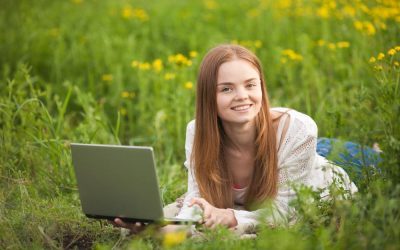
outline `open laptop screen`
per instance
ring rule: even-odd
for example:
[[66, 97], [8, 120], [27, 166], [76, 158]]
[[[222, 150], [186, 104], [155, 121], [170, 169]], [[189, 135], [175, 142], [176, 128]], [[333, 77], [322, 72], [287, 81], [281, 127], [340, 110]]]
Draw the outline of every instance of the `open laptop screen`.
[[95, 218], [113, 219], [117, 217], [127, 221], [138, 221], [149, 222], [162, 220], [163, 216], [162, 205], [154, 161], [153, 149], [149, 147], [85, 144], [71, 143], [72, 158], [78, 186], [82, 207], [84, 212], [88, 217]]

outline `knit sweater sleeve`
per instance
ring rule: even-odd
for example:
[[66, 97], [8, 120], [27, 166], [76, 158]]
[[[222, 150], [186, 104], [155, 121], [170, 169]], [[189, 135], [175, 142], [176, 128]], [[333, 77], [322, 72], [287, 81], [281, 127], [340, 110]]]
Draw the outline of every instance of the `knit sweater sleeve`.
[[188, 207], [191, 200], [196, 197], [200, 197], [200, 193], [198, 187], [191, 164], [191, 155], [194, 137], [195, 121], [188, 122], [186, 133], [185, 150], [186, 159], [184, 164], [188, 171], [188, 189], [184, 199], [183, 206], [177, 216], [177, 218], [197, 220], [201, 219], [202, 213], [201, 209], [197, 206]]

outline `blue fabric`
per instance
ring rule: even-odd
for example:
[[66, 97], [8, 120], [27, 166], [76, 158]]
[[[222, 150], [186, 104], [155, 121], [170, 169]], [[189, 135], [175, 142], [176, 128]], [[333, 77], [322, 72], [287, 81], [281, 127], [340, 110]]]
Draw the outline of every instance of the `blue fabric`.
[[370, 147], [364, 146], [353, 142], [347, 141], [342, 141], [337, 139], [325, 138], [318, 138], [317, 143], [317, 153], [331, 161], [340, 166], [353, 177], [360, 177], [363, 169], [367, 168], [366, 170], [372, 169], [376, 169], [376, 167], [382, 160], [382, 159], [379, 153]]

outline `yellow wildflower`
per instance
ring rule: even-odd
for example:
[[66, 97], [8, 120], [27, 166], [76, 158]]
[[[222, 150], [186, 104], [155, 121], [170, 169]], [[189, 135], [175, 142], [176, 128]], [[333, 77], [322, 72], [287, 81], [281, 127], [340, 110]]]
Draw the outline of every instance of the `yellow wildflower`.
[[346, 41], [341, 41], [336, 44], [338, 48], [346, 48], [350, 47], [350, 43]]
[[400, 65], [400, 63], [398, 61], [394, 61], [393, 63], [395, 67], [399, 67]]
[[342, 11], [345, 15], [350, 17], [354, 17], [356, 13], [355, 8], [351, 7], [353, 6], [347, 5], [342, 9]]
[[321, 39], [317, 41], [318, 46], [324, 46], [325, 42], [325, 41]]
[[298, 54], [292, 50], [291, 49], [287, 49], [282, 51], [282, 54], [287, 56], [289, 58], [294, 61], [302, 61], [303, 59], [303, 57], [299, 54]]
[[388, 51], [388, 55], [392, 56], [396, 54], [396, 50], [395, 49], [391, 49]]
[[239, 44], [245, 47], [251, 47], [252, 45], [252, 41], [248, 40], [242, 40], [244, 41], [240, 41]]
[[103, 74], [102, 77], [102, 81], [112, 81], [113, 80], [113, 76], [110, 74]]
[[303, 58], [300, 54], [296, 54], [292, 59], [296, 61], [302, 61], [303, 59]]
[[189, 55], [192, 59], [193, 58], [197, 57], [198, 53], [197, 51], [190, 51]]
[[140, 62], [135, 60], [131, 62], [131, 67], [135, 68], [138, 67], [140, 63], [138, 63]]
[[287, 9], [291, 7], [292, 2], [289, 0], [284, 0], [280, 1], [276, 1], [277, 8], [280, 9]]
[[317, 15], [322, 18], [329, 18], [330, 15], [329, 10], [327, 6], [323, 6], [319, 8], [318, 8], [316, 12]]
[[376, 65], [378, 66], [374, 66], [374, 69], [378, 71], [382, 71], [383, 69], [384, 68], [380, 65]]
[[193, 88], [193, 83], [191, 81], [187, 81], [184, 85], [185, 88], [190, 90], [191, 89]]
[[137, 19], [141, 21], [147, 21], [149, 18], [147, 13], [145, 10], [138, 8], [133, 8], [130, 6], [126, 6], [122, 9], [121, 13], [122, 17], [126, 19], [133, 19], [133, 18]]
[[359, 21], [355, 21], [354, 23], [354, 27], [358, 30], [362, 30], [363, 28], [363, 23]]
[[185, 240], [186, 238], [186, 232], [184, 231], [178, 231], [174, 232], [171, 232], [167, 233], [164, 235], [163, 244], [166, 248], [174, 246], [179, 244]]
[[365, 29], [366, 34], [372, 36], [370, 35], [374, 35], [376, 32], [376, 30], [373, 24], [369, 22], [364, 22], [363, 25]]
[[160, 72], [163, 68], [163, 63], [161, 59], [157, 59], [153, 61], [152, 65], [153, 69], [157, 72]]
[[126, 116], [127, 114], [127, 110], [125, 108], [121, 108], [120, 107], [119, 112], [122, 116]]
[[147, 12], [145, 10], [138, 8], [134, 9], [133, 10], [133, 15], [135, 18], [140, 20], [141, 21], [148, 21], [149, 19]]
[[371, 10], [366, 6], [367, 5], [362, 4], [358, 7], [364, 12], [367, 13]]
[[121, 93], [121, 97], [126, 99], [127, 98], [131, 97], [130, 96], [130, 93], [128, 91], [124, 91]]
[[370, 63], [375, 63], [376, 62], [376, 58], [375, 57], [371, 57], [369, 60]]
[[290, 49], [286, 49], [282, 51], [282, 54], [285, 55], [289, 56], [290, 58], [290, 56], [295, 54], [296, 53], [292, 50]]
[[187, 59], [186, 58], [183, 54], [180, 53], [176, 55], [175, 58], [175, 62], [180, 63], [178, 62], [183, 62]]
[[171, 80], [175, 78], [177, 76], [173, 73], [168, 73], [164, 74], [164, 79], [167, 80]]
[[138, 66], [140, 70], [149, 70], [150, 68], [150, 63], [146, 62], [142, 63], [139, 63], [139, 66]]
[[329, 43], [328, 46], [329, 49], [334, 50], [336, 49], [336, 44], [332, 43]]
[[121, 13], [122, 17], [128, 19], [132, 17], [133, 15], [133, 10], [130, 6], [126, 6], [122, 9]]
[[170, 55], [168, 58], [168, 60], [170, 63], [174, 63], [179, 66], [184, 66], [182, 65], [190, 66], [192, 65], [192, 61], [190, 60], [182, 54], [180, 53], [179, 53], [175, 55]]
[[397, 51], [400, 51], [400, 46], [396, 46], [394, 49]]
[[262, 46], [262, 41], [260, 40], [255, 40], [254, 44], [255, 48], [261, 48]]
[[218, 8], [218, 3], [216, 1], [212, 0], [205, 0], [204, 3], [205, 7], [210, 10], [212, 10]]
[[377, 57], [378, 60], [382, 60], [385, 56], [385, 54], [381, 53], [379, 53]]

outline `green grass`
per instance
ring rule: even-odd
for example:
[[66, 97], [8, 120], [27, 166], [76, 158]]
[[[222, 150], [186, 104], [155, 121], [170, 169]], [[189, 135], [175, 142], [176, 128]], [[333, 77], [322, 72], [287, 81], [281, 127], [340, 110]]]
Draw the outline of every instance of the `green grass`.
[[[308, 202], [317, 195], [304, 189], [295, 205], [300, 215], [299, 222], [292, 228], [262, 228], [257, 240], [239, 240], [224, 229], [205, 232], [204, 237], [187, 240], [174, 247], [178, 249], [240, 249], [255, 248], [280, 249], [398, 249], [400, 238], [399, 208], [400, 200], [400, 96], [399, 89], [400, 67], [400, 50], [391, 56], [389, 50], [400, 45], [400, 4], [396, 1], [261, 1], [141, 1], [77, 0], [50, 1], [2, 0], [0, 11], [0, 98], [0, 249], [52, 248], [164, 248], [164, 242], [150, 230], [137, 237], [126, 237], [106, 223], [85, 218], [81, 211], [71, 160], [69, 142], [78, 142], [154, 146], [163, 198], [167, 204], [186, 191], [186, 173], [183, 167], [186, 123], [194, 118], [196, 75], [202, 57], [208, 49], [220, 43], [237, 42], [254, 50], [262, 62], [272, 105], [290, 107], [306, 113], [315, 119], [319, 128], [319, 135], [355, 141], [368, 146], [377, 141], [384, 152], [379, 171], [365, 171], [358, 184], [360, 191], [352, 201], [335, 200]], [[160, 59], [163, 67], [154, 67], [153, 62]], [[386, 55], [379, 61], [378, 52]]]

